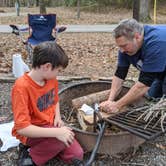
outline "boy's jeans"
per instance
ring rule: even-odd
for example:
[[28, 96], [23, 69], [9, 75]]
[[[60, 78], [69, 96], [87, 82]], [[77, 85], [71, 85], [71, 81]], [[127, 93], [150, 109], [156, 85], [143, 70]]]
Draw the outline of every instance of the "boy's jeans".
[[160, 98], [164, 95], [166, 95], [166, 75], [165, 78], [162, 80], [156, 79], [152, 84], [146, 95], [147, 97], [152, 98]]
[[[67, 163], [71, 163], [73, 159], [77, 159], [82, 160], [83, 158], [83, 150], [77, 140], [74, 140], [72, 144], [68, 147], [65, 146], [64, 143], [55, 138], [28, 138], [27, 143], [28, 146], [30, 146], [30, 155], [35, 163], [35, 164], [39, 166], [43, 166], [46, 162], [56, 156], [62, 160]], [[48, 127], [52, 127], [54, 126], [50, 126]], [[44, 126], [47, 127], [49, 126]]]

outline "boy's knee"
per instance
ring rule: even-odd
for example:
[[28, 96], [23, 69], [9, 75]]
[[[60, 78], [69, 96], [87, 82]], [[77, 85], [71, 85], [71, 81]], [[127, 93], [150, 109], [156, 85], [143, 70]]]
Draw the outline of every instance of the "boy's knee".
[[77, 160], [81, 160], [79, 161], [83, 160], [83, 155], [84, 153], [82, 148], [75, 140], [75, 142], [71, 147], [66, 149], [63, 154], [64, 155], [61, 155], [62, 160], [63, 160], [67, 163], [72, 163], [72, 161], [76, 159]]
[[75, 151], [77, 153], [74, 154], [72, 159], [71, 160], [72, 164], [75, 166], [83, 166], [84, 165], [83, 162], [83, 153], [84, 153], [82, 148], [80, 146], [79, 150]]
[[76, 150], [78, 151], [75, 151], [75, 153], [73, 155], [76, 159], [83, 160], [83, 156], [84, 152], [82, 148], [81, 147]]

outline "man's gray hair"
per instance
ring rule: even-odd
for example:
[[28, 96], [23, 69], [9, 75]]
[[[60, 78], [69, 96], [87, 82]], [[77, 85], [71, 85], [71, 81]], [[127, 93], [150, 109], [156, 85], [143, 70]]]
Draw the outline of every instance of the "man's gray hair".
[[136, 32], [140, 34], [141, 35], [142, 35], [144, 31], [143, 24], [139, 23], [134, 19], [126, 19], [121, 21], [120, 21], [118, 25], [113, 31], [113, 36], [116, 38], [123, 36], [124, 36], [128, 39], [133, 39], [134, 35]]

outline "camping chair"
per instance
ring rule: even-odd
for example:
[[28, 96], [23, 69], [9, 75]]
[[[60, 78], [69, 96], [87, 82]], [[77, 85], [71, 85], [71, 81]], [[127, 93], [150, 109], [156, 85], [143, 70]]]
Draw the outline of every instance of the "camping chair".
[[[28, 14], [28, 24], [29, 26], [30, 27], [21, 29], [19, 28], [15, 25], [10, 25], [13, 31], [11, 32], [19, 36], [21, 40], [26, 47], [28, 54], [29, 61], [31, 62], [32, 58], [33, 46], [45, 41], [56, 41], [57, 35], [57, 34], [62, 32], [66, 30], [66, 27], [63, 26], [58, 28], [56, 26], [56, 14], [47, 14], [43, 15], [39, 14]], [[29, 36], [27, 40], [24, 40], [21, 33], [21, 32], [29, 30]]]

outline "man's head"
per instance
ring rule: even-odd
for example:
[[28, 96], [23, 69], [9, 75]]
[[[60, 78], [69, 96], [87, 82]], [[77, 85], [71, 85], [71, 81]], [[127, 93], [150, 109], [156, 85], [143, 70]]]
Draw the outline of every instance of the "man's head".
[[68, 58], [64, 51], [58, 44], [53, 41], [48, 41], [50, 42], [44, 42], [40, 44], [35, 47], [33, 53], [33, 57], [32, 68], [35, 69], [41, 69], [39, 70], [46, 74], [44, 74], [47, 80], [48, 79], [55, 77], [57, 75], [58, 71], [62, 69], [62, 68], [66, 68], [68, 64]]
[[129, 55], [133, 55], [139, 50], [142, 45], [143, 39], [144, 30], [143, 25], [139, 23], [134, 19], [125, 19], [127, 20], [122, 20], [114, 30], [113, 32], [113, 36], [115, 37], [116, 42], [120, 49], [120, 51], [125, 53]]

